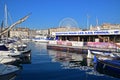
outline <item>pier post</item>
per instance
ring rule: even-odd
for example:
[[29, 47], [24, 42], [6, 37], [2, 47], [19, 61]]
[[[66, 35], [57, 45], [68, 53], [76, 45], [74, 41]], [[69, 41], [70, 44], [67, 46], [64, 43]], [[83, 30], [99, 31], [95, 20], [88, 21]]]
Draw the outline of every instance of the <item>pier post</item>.
[[80, 37], [78, 35], [78, 41], [80, 41]]

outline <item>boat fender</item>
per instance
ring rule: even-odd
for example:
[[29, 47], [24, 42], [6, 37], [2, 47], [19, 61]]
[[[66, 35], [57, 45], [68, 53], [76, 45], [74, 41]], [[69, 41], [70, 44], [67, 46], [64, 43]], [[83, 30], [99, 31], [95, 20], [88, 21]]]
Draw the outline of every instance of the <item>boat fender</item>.
[[95, 54], [94, 57], [93, 62], [96, 63], [97, 63], [97, 58]]

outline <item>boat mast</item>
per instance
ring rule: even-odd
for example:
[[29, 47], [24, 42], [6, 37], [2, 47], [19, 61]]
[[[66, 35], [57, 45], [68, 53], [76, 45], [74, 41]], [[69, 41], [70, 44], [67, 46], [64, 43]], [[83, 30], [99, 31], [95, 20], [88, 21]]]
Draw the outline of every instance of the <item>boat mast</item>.
[[5, 3], [5, 27], [8, 27], [7, 18], [7, 7]]
[[30, 15], [31, 14], [29, 14], [25, 16], [14, 23], [5, 29], [0, 33], [0, 36], [6, 33], [16, 26], [17, 25], [25, 21]]
[[[5, 28], [8, 28], [8, 14], [7, 9], [7, 5], [5, 3], [5, 17], [4, 15], [5, 19]], [[8, 33], [7, 31], [6, 36], [8, 39], [9, 32]]]

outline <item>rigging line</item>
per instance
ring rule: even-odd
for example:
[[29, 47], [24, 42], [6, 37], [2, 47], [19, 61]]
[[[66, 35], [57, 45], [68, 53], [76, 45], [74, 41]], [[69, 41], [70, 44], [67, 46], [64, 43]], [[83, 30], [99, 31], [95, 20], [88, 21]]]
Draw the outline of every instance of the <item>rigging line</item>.
[[9, 11], [8, 10], [6, 3], [5, 6], [5, 27], [8, 27], [8, 17], [10, 21], [10, 24], [14, 23], [13, 22], [12, 18]]

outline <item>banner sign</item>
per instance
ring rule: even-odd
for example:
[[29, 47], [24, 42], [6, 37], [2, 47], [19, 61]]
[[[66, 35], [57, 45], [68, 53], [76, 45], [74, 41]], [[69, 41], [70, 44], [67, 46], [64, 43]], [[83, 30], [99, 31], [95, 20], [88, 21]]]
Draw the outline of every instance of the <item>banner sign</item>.
[[120, 34], [120, 30], [100, 30], [98, 31], [77, 31], [63, 32], [57, 32], [54, 34], [59, 35], [116, 35]]
[[102, 42], [89, 42], [88, 41], [87, 46], [97, 48], [116, 48], [116, 45], [112, 43]]

